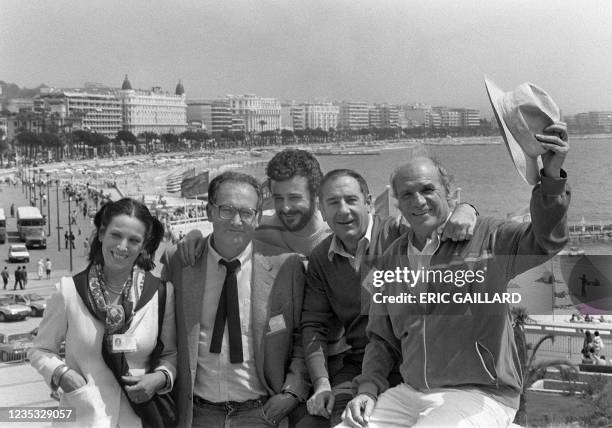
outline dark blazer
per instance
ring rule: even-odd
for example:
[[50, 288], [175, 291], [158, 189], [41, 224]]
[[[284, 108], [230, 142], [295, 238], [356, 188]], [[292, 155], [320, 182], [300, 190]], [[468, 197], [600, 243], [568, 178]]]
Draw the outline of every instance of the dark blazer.
[[[270, 396], [288, 390], [298, 395], [301, 399], [306, 400], [310, 389], [306, 368], [304, 363], [301, 339], [299, 332], [304, 282], [304, 267], [299, 255], [253, 240], [252, 268], [252, 327], [254, 335], [254, 357], [259, 378]], [[176, 398], [180, 427], [191, 427], [193, 408], [193, 394], [197, 365], [201, 312], [205, 296], [202, 281], [206, 276], [207, 244], [205, 250], [194, 266], [183, 266], [174, 246], [161, 257], [164, 269], [161, 277], [172, 282], [175, 287], [176, 318], [178, 358], [177, 377], [173, 393]], [[287, 328], [283, 330], [271, 332], [269, 325], [271, 318], [282, 314]]]

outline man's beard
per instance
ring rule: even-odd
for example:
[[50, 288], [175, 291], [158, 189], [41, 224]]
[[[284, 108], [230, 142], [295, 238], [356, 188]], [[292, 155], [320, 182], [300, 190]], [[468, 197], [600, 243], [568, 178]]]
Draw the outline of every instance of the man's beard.
[[[297, 232], [303, 229], [310, 221], [315, 213], [315, 204], [311, 202], [309, 209], [307, 211], [297, 210], [292, 210], [287, 213], [282, 212], [277, 214], [281, 222], [287, 231], [293, 232]], [[297, 214], [301, 215], [301, 216], [297, 224], [288, 224], [284, 218], [285, 214], [294, 215], [292, 214]]]

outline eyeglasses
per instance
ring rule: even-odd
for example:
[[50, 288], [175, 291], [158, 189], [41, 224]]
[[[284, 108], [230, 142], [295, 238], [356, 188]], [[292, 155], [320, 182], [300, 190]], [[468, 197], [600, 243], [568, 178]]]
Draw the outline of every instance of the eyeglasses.
[[219, 215], [221, 219], [230, 220], [234, 218], [237, 211], [242, 221], [247, 222], [252, 222], [255, 218], [258, 212], [257, 210], [249, 208], [241, 208], [239, 209], [231, 205], [218, 205], [209, 202], [209, 204], [217, 208]]

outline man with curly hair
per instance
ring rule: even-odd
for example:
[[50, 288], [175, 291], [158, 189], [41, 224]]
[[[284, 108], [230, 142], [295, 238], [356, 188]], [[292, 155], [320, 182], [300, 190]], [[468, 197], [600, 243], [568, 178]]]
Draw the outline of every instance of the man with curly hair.
[[[269, 162], [266, 169], [268, 179], [267, 183], [274, 203], [274, 213], [265, 212], [260, 225], [256, 232], [256, 238], [269, 244], [284, 248], [290, 252], [296, 252], [307, 257], [315, 246], [332, 232], [322, 218], [317, 206], [317, 196], [320, 182], [323, 175], [318, 161], [310, 152], [296, 149], [287, 149], [276, 154]], [[179, 250], [185, 264], [192, 264], [197, 256], [201, 253], [204, 240], [199, 230], [193, 230], [188, 233], [183, 242], [179, 243]]]

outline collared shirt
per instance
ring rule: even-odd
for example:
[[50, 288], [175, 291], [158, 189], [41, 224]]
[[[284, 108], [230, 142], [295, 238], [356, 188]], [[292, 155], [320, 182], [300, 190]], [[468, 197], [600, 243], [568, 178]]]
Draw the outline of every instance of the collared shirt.
[[414, 232], [411, 228], [409, 232], [408, 239], [407, 254], [410, 265], [411, 271], [425, 270], [429, 269], [432, 257], [439, 248], [441, 242], [440, 238], [446, 224], [452, 213], [450, 213], [447, 218], [446, 221], [435, 229], [427, 240], [421, 251], [413, 245], [414, 237]]
[[354, 256], [346, 251], [340, 239], [334, 234], [332, 238], [328, 252], [328, 257], [331, 262], [335, 253], [348, 259], [351, 265], [355, 271], [359, 271], [361, 263], [368, 249], [371, 239], [373, 224], [373, 218], [371, 214], [368, 214], [368, 225], [365, 234], [358, 242], [357, 249]]
[[198, 358], [194, 394], [212, 402], [236, 401], [241, 402], [265, 396], [267, 392], [258, 378], [254, 356], [254, 350], [253, 331], [251, 325], [251, 300], [252, 256], [253, 250], [251, 242], [236, 258], [241, 262], [240, 268], [236, 271], [240, 314], [243, 354], [244, 362], [232, 364], [229, 360], [229, 345], [228, 330], [226, 326], [220, 354], [210, 353], [210, 344], [218, 305], [226, 274], [226, 268], [218, 263], [222, 258], [213, 248], [209, 238], [205, 281], [203, 282], [204, 292], [198, 348]]

